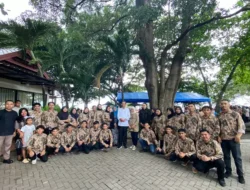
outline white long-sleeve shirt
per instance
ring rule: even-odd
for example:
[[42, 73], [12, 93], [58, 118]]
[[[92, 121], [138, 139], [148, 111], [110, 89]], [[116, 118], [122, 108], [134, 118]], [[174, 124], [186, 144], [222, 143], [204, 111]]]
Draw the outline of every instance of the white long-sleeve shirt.
[[[129, 125], [130, 114], [130, 110], [127, 108], [119, 108], [118, 111], [118, 117], [117, 115], [118, 119], [118, 126], [123, 127], [128, 127]], [[123, 122], [120, 121], [120, 119], [125, 119], [125, 121]]]

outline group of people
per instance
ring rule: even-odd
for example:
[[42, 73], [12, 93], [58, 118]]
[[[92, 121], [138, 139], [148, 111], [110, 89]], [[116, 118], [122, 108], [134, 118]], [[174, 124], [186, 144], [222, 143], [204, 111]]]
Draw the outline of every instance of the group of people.
[[168, 108], [166, 115], [159, 109], [154, 109], [153, 113], [148, 109], [146, 104], [143, 104], [141, 109], [138, 114], [135, 109], [126, 107], [126, 102], [122, 102], [121, 107], [112, 111], [111, 107], [107, 106], [105, 112], [101, 105], [93, 106], [91, 111], [87, 108], [80, 112], [74, 107], [69, 114], [67, 107], [63, 107], [59, 113], [53, 109], [55, 105], [52, 101], [48, 103], [49, 111], [42, 111], [40, 103], [35, 103], [31, 112], [24, 108], [17, 110], [11, 100], [7, 100], [5, 104], [5, 109], [0, 111], [0, 147], [3, 157], [3, 163], [11, 164], [14, 161], [10, 159], [10, 148], [12, 143], [13, 135], [16, 143], [17, 158], [24, 163], [30, 163], [35, 164], [38, 156], [42, 162], [46, 162], [50, 156], [56, 155], [60, 152], [67, 154], [74, 152], [77, 153], [83, 152], [87, 154], [91, 151], [100, 149], [106, 152], [113, 146], [117, 146], [118, 149], [127, 148], [127, 134], [129, 129], [131, 134], [132, 142], [131, 150], [136, 150], [138, 140], [141, 146], [140, 152], [150, 152], [153, 154], [164, 154], [165, 158], [173, 162], [180, 160], [183, 166], [187, 166], [191, 161], [193, 167], [192, 172], [197, 173], [198, 171], [206, 173], [212, 168], [217, 167], [218, 181], [221, 186], [226, 186], [224, 178], [232, 176], [231, 157], [230, 153], [232, 153], [236, 166], [239, 183], [245, 183], [243, 172], [240, 145], [241, 136], [245, 133], [245, 125], [239, 113], [230, 109], [230, 105], [228, 100], [221, 100], [221, 111], [217, 118], [213, 113], [211, 107], [205, 105], [202, 109], [202, 114], [196, 111], [194, 104], [190, 103], [185, 114], [182, 111], [181, 107]]

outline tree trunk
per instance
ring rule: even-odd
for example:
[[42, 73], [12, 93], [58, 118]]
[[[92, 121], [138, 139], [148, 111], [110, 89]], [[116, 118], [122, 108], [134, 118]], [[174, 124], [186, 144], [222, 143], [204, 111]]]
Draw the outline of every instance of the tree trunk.
[[[158, 77], [157, 66], [155, 61], [154, 52], [153, 42], [154, 38], [153, 33], [153, 22], [149, 20], [146, 24], [137, 30], [137, 39], [140, 51], [139, 55], [143, 63], [143, 66], [145, 70], [146, 76], [145, 86], [147, 89], [151, 108], [158, 108]], [[139, 7], [144, 6], [149, 4], [149, 0], [136, 0], [136, 7]]]
[[[30, 53], [33, 60], [35, 60], [35, 64], [37, 65], [38, 69], [38, 73], [40, 77], [44, 78], [43, 72], [41, 66], [38, 61], [37, 61], [33, 51], [31, 50], [30, 49]], [[46, 89], [44, 85], [42, 85], [42, 91], [43, 103], [43, 107], [45, 107], [47, 103], [47, 100]]]
[[164, 109], [162, 109], [166, 112], [168, 107], [173, 107], [176, 93], [178, 89], [179, 84], [181, 79], [182, 66], [186, 55], [186, 52], [188, 44], [188, 36], [187, 36], [180, 42], [179, 47], [173, 59], [169, 74], [168, 78], [165, 84], [165, 89], [164, 93], [166, 102], [163, 106], [164, 106]]
[[218, 97], [216, 103], [215, 111], [218, 113], [220, 112], [220, 103], [222, 99], [224, 94], [226, 91], [228, 86], [232, 79], [236, 69], [241, 62], [244, 56], [245, 56], [244, 54], [240, 56], [233, 67], [229, 75], [226, 80], [226, 81], [217, 97]]

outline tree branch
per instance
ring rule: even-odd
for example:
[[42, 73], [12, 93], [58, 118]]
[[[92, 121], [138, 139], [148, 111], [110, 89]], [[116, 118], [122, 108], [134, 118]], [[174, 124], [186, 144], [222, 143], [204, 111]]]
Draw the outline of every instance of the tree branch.
[[169, 44], [165, 46], [164, 50], [162, 51], [160, 60], [159, 61], [160, 64], [165, 61], [167, 55], [167, 51], [170, 49], [179, 42], [191, 31], [197, 28], [199, 28], [211, 23], [218, 20], [221, 20], [232, 17], [242, 12], [249, 11], [250, 9], [250, 4], [247, 5], [239, 10], [233, 13], [228, 15], [222, 16], [219, 14], [215, 14], [217, 15], [208, 20], [194, 25], [189, 27], [175, 40]]
[[236, 69], [237, 68], [240, 63], [241, 65], [242, 60], [246, 54], [242, 54], [238, 59], [234, 65], [231, 71], [230, 72], [230, 73], [220, 91], [220, 92], [217, 97], [218, 97], [217, 101], [216, 102], [216, 107], [215, 109], [218, 113], [219, 109], [220, 102], [228, 86], [232, 79]]
[[96, 31], [95, 31], [91, 34], [93, 35], [100, 32], [106, 32], [104, 31], [108, 32], [112, 31], [119, 22], [123, 19], [129, 16], [130, 15], [124, 15], [122, 16], [116, 20], [113, 24], [110, 29], [100, 29]]
[[[67, 5], [67, 6], [73, 10], [75, 10], [79, 7], [77, 6], [82, 6], [82, 4], [83, 4], [88, 0], [81, 0], [81, 1], [77, 3], [77, 4], [73, 6]], [[112, 0], [100, 0], [98, 1], [93, 1], [95, 2], [102, 3], [106, 3]]]

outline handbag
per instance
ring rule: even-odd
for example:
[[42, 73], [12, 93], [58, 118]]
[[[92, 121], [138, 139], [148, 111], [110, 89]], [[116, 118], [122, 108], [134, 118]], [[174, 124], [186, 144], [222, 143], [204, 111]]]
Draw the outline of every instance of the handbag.
[[22, 147], [22, 143], [21, 139], [17, 139], [15, 143], [16, 149], [21, 149]]

